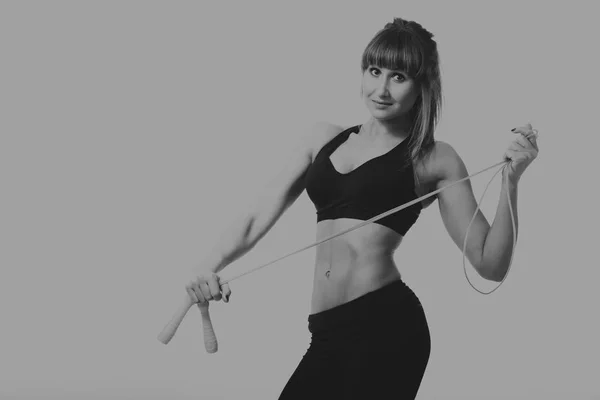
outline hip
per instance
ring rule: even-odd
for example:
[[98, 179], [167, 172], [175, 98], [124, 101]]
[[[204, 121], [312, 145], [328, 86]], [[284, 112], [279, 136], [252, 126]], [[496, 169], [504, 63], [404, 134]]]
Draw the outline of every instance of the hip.
[[399, 278], [390, 283], [347, 302], [326, 310], [309, 314], [308, 319], [308, 328], [311, 334], [311, 345], [316, 346], [320, 344], [337, 343], [338, 345], [349, 344], [354, 341], [360, 340], [385, 342], [388, 338], [393, 341], [418, 337], [429, 342], [429, 329], [425, 313], [422, 304], [414, 292]]

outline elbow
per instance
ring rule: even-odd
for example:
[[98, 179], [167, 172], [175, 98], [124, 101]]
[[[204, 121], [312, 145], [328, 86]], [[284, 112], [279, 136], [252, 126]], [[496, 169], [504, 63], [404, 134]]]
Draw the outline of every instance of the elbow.
[[[475, 269], [482, 278], [489, 281], [499, 283], [497, 282], [501, 282], [504, 277], [504, 271], [502, 263], [497, 261], [493, 261], [493, 257], [485, 257], [485, 244], [486, 240], [484, 239], [481, 245], [480, 249], [477, 253], [476, 263], [474, 265]], [[483, 237], [487, 238], [487, 235]]]
[[280, 215], [274, 215], [271, 213], [258, 212], [248, 215], [245, 221], [239, 241], [239, 246], [242, 250], [245, 253], [255, 248], [258, 243], [265, 236], [275, 223]]
[[488, 280], [492, 282], [499, 283], [503, 281], [504, 276], [505, 275], [496, 273], [494, 274], [490, 274], [485, 278]]
[[505, 269], [500, 265], [491, 265], [488, 263], [480, 263], [477, 269], [481, 277], [489, 281], [497, 283], [501, 282], [504, 278], [505, 274]]
[[256, 217], [252, 214], [248, 214], [236, 219], [225, 233], [220, 243], [220, 250], [226, 262], [228, 263], [232, 262], [253, 248], [256, 243], [255, 242]]
[[247, 216], [244, 222], [243, 226], [241, 230], [241, 235], [238, 239], [237, 248], [244, 254], [249, 251], [253, 249], [261, 237], [261, 233], [258, 225], [258, 217], [253, 214]]

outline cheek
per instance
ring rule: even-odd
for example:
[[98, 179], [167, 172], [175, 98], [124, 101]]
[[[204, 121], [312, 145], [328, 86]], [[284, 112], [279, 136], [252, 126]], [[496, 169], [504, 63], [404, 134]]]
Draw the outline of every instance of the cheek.
[[420, 95], [419, 97], [420, 93], [416, 91], [411, 94], [411, 108], [415, 106], [415, 104], [419, 101]]
[[415, 104], [419, 98], [419, 94], [418, 90], [411, 89], [405, 91], [399, 95], [399, 98], [401, 98], [401, 103], [408, 108], [412, 108]]
[[361, 93], [365, 95], [368, 95], [373, 92], [373, 91], [376, 87], [376, 83], [374, 79], [370, 79], [369, 77], [365, 75], [361, 81]]

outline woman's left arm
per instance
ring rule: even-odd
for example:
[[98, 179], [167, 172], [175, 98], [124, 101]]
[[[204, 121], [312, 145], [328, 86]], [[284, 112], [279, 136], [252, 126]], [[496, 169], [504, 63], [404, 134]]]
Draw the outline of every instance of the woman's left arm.
[[[504, 158], [512, 160], [503, 171], [501, 191], [498, 207], [491, 227], [481, 211], [479, 210], [470, 228], [466, 249], [466, 256], [482, 278], [500, 283], [508, 270], [513, 248], [513, 234], [518, 234], [517, 191], [519, 181], [524, 171], [537, 156], [538, 148], [536, 138], [537, 134], [528, 123], [525, 127], [516, 128], [512, 131], [518, 135], [505, 152]], [[440, 192], [438, 196], [440, 212], [446, 229], [457, 246], [462, 250], [467, 228], [477, 207], [470, 181], [466, 180]], [[439, 178], [437, 185], [440, 188], [468, 176], [467, 170], [459, 155], [448, 145], [444, 144], [437, 151], [436, 164]], [[513, 233], [512, 220], [508, 202], [509, 197], [515, 220], [517, 231]]]

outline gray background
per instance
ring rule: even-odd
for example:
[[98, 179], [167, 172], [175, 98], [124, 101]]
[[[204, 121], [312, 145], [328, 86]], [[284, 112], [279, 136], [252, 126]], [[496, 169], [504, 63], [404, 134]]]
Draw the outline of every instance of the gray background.
[[[361, 123], [369, 116], [359, 98], [361, 52], [376, 31], [395, 16], [417, 20], [436, 35], [440, 50], [446, 103], [437, 137], [456, 148], [472, 174], [498, 162], [514, 136], [509, 129], [530, 122], [540, 131], [540, 156], [524, 175], [519, 188], [520, 235], [512, 267], [501, 289], [485, 297], [470, 288], [462, 271], [461, 254], [443, 227], [436, 204], [424, 212], [395, 256], [404, 278], [424, 303], [432, 333], [432, 354], [418, 399], [588, 399], [599, 396], [598, 293], [596, 172], [598, 63], [592, 45], [598, 35], [590, 2], [425, 2], [372, 1], [350, 6], [344, 2], [304, 2], [74, 1], [4, 1], [0, 3], [0, 186], [0, 399], [275, 399], [308, 346], [307, 326], [314, 259], [314, 248], [232, 282], [232, 302], [212, 304], [211, 312], [221, 349], [213, 356], [204, 352], [199, 311], [192, 309], [168, 347], [155, 338], [177, 308], [195, 266], [230, 221], [281, 166], [300, 131], [319, 119], [345, 125]], [[252, 252], [226, 269], [222, 276], [233, 276], [314, 242], [315, 211], [305, 193]], [[483, 202], [483, 211], [491, 222], [498, 202], [500, 180], [497, 176]], [[478, 200], [493, 171], [472, 179]], [[479, 279], [468, 265], [470, 280], [483, 291], [495, 287]]]

